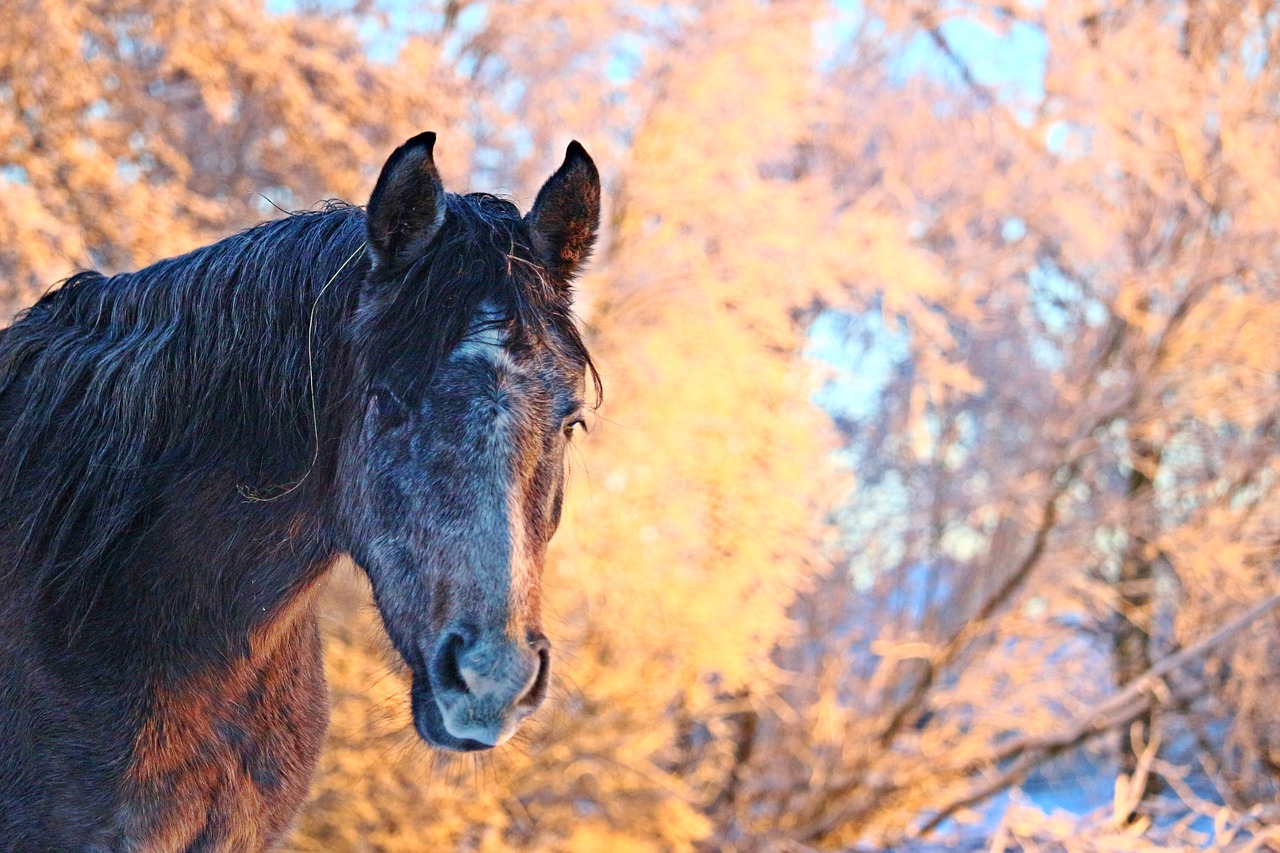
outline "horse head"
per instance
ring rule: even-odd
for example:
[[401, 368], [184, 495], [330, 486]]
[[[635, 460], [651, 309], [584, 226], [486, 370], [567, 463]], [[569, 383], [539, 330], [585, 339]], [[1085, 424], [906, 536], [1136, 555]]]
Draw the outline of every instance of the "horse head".
[[349, 331], [356, 376], [350, 396], [352, 414], [338, 453], [338, 514], [345, 548], [368, 575], [388, 634], [412, 672], [412, 708], [416, 731], [433, 746], [462, 751], [490, 748], [506, 741], [546, 696], [552, 651], [540, 625], [540, 581], [548, 542], [558, 526], [565, 485], [567, 450], [598, 380], [571, 316], [571, 282], [590, 253], [598, 227], [600, 188], [596, 166], [578, 143], [570, 144], [564, 163], [542, 188], [527, 216], [506, 200], [483, 194], [446, 194], [433, 160], [434, 134], [422, 134], [395, 151], [382, 170], [367, 207], [367, 245], [372, 259]]

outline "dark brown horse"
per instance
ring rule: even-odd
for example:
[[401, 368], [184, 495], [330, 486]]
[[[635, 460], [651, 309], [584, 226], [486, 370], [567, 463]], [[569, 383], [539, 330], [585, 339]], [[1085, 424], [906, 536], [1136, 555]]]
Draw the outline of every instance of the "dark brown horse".
[[445, 750], [480, 750], [502, 743], [546, 695], [551, 651], [540, 629], [539, 588], [545, 548], [559, 521], [566, 449], [596, 376], [570, 313], [570, 282], [592, 249], [601, 192], [594, 164], [576, 142], [527, 215], [495, 196], [445, 194], [432, 159], [434, 134], [422, 134], [389, 157], [366, 210], [341, 205], [264, 224], [187, 255], [119, 276], [81, 273], [36, 303], [0, 339], [0, 851], [257, 851], [281, 840], [306, 794], [328, 716], [315, 609], [318, 583], [335, 560], [347, 553], [368, 573], [389, 636], [412, 671], [412, 715], [422, 739]]

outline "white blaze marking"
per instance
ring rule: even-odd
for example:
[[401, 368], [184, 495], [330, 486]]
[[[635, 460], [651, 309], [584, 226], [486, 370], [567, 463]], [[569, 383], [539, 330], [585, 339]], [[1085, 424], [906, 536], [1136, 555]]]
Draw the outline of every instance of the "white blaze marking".
[[[521, 478], [516, 474], [514, 480], [506, 485], [509, 553], [508, 606], [508, 630], [516, 641], [523, 642], [519, 626], [515, 622], [516, 615], [522, 611], [527, 603], [526, 592], [535, 580], [531, 563], [526, 556], [527, 534], [525, 520], [525, 509], [519, 487]], [[491, 300], [485, 300], [478, 306], [467, 333], [463, 340], [451, 355], [450, 360], [474, 357], [488, 361], [497, 366], [500, 372], [517, 370], [506, 349], [508, 342], [504, 331], [497, 322], [502, 314]], [[504, 406], [493, 420], [492, 429], [506, 432], [516, 418], [517, 413]]]

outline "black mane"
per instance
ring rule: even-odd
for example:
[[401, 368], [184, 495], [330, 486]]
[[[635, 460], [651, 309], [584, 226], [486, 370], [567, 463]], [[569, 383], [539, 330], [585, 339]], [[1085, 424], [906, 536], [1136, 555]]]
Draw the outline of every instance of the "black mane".
[[[23, 547], [0, 562], [0, 577], [33, 566], [41, 588], [90, 564], [147, 519], [150, 504], [176, 481], [216, 474], [235, 478], [245, 501], [289, 496], [323, 456], [317, 438], [337, 430], [344, 402], [364, 389], [351, 389], [352, 359], [362, 357], [376, 370], [407, 371], [427, 383], [436, 363], [461, 340], [478, 305], [492, 300], [515, 341], [550, 340], [596, 375], [570, 315], [568, 296], [550, 284], [514, 205], [493, 195], [448, 196], [448, 217], [425, 255], [363, 298], [360, 285], [370, 274], [363, 209], [339, 204], [265, 223], [182, 256], [110, 277], [82, 271], [48, 294], [0, 334], [0, 500], [18, 512], [0, 523], [17, 530]], [[323, 486], [323, 472], [307, 488]]]

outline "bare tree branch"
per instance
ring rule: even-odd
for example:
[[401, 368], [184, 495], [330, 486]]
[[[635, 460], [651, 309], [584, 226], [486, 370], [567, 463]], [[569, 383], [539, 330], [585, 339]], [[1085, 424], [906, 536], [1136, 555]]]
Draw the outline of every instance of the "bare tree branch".
[[960, 797], [949, 802], [917, 828], [908, 832], [909, 837], [920, 837], [928, 834], [959, 811], [983, 801], [994, 794], [1022, 781], [1032, 770], [1048, 758], [1080, 745], [1095, 736], [1129, 724], [1156, 705], [1158, 700], [1153, 686], [1166, 676], [1183, 667], [1203, 659], [1226, 643], [1259, 618], [1280, 606], [1280, 593], [1267, 598], [1212, 634], [1153, 665], [1147, 673], [1110, 697], [1090, 713], [1076, 719], [1071, 725], [1056, 733], [1016, 739], [983, 759], [967, 762], [956, 771], [967, 774], [1014, 758], [1013, 763]]

